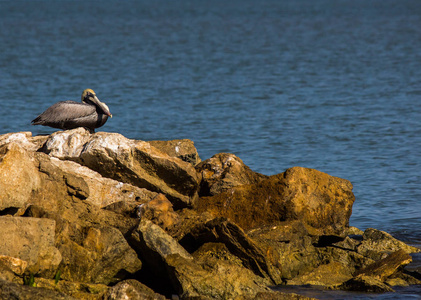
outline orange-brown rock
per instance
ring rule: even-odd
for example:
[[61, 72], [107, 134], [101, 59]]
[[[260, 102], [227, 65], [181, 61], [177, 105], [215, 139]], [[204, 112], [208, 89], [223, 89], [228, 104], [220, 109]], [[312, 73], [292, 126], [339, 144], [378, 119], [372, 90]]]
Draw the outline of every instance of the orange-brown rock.
[[194, 145], [194, 142], [188, 139], [180, 139], [182, 140], [159, 141], [149, 141], [149, 144], [170, 156], [179, 158], [184, 161], [189, 163], [194, 166], [201, 162], [198, 152]]
[[[184, 299], [300, 299], [297, 295], [282, 295], [269, 290], [268, 284], [312, 284], [364, 291], [392, 291], [388, 285], [420, 284], [416, 273], [400, 271], [410, 260], [408, 253], [419, 251], [378, 230], [368, 228], [364, 233], [347, 228], [353, 202], [352, 186], [348, 181], [314, 170], [296, 167], [270, 177], [253, 172], [234, 154], [221, 153], [194, 167], [199, 158], [192, 142], [187, 140], [145, 142], [128, 139], [119, 134], [102, 132], [91, 134], [82, 128], [60, 131], [48, 136], [33, 137], [29, 131], [0, 135], [0, 215], [0, 238], [0, 299], [16, 296], [20, 299], [117, 299], [121, 297], [164, 298], [145, 288], [144, 284], [167, 297], [175, 294]], [[200, 180], [202, 197], [196, 211], [196, 202]], [[121, 281], [128, 276], [137, 280]], [[26, 283], [39, 288], [21, 285]]]
[[154, 147], [147, 142], [128, 139], [120, 134], [100, 132], [91, 135], [88, 131], [82, 128], [55, 133], [50, 136], [42, 150], [50, 155], [61, 159], [72, 160], [93, 170], [105, 177], [163, 194], [178, 208], [193, 206], [197, 200], [199, 183], [197, 173], [192, 165], [176, 157], [172, 157]]
[[158, 194], [155, 198], [146, 203], [141, 205], [138, 210], [139, 216], [142, 220], [144, 218], [150, 220], [157, 225], [166, 230], [171, 228], [178, 223], [179, 219], [178, 215], [174, 212], [172, 203], [162, 194]]
[[242, 160], [233, 154], [227, 153], [219, 153], [204, 161], [197, 165], [195, 169], [199, 172], [201, 179], [201, 183], [199, 195], [202, 196], [210, 196], [219, 194], [225, 192], [234, 187], [247, 184], [255, 184], [267, 178], [268, 176], [252, 171], [249, 167], [244, 164]]
[[[0, 216], [0, 227], [4, 230], [0, 230], [0, 254], [11, 257], [17, 258], [23, 261], [27, 262], [26, 268], [29, 272], [41, 274], [48, 277], [54, 275], [62, 259], [62, 255], [55, 246], [55, 221], [47, 219], [4, 216]], [[15, 269], [13, 272], [19, 274]]]
[[276, 284], [282, 284], [301, 274], [310, 272], [323, 263], [317, 249], [314, 245], [316, 238], [312, 237], [304, 224], [296, 219], [291, 221], [285, 221], [273, 226], [267, 226], [251, 230], [248, 233], [249, 237], [257, 244], [259, 249], [265, 254], [265, 258], [268, 263], [271, 276]]
[[263, 251], [240, 227], [233, 223], [228, 221], [224, 218], [217, 218], [197, 225], [179, 241], [182, 246], [191, 252], [207, 243], [223, 243], [231, 253], [239, 258], [244, 266], [254, 272], [255, 274], [272, 280], [271, 271]]
[[348, 226], [355, 198], [352, 192], [352, 184], [347, 180], [331, 176], [316, 170], [298, 167], [294, 167], [280, 174], [271, 176], [257, 184], [252, 184], [235, 187], [225, 192], [212, 197], [203, 197], [199, 199], [198, 210], [203, 212], [207, 211], [216, 216], [223, 216], [229, 218], [245, 229], [250, 229], [265, 225], [277, 224], [282, 221], [298, 219], [314, 228], [317, 235], [344, 235]]
[[39, 188], [40, 182], [40, 176], [36, 167], [32, 156], [23, 148], [19, 144], [12, 142], [13, 143], [6, 144], [0, 147], [0, 210], [11, 208], [19, 208], [24, 206], [33, 196], [33, 192]]

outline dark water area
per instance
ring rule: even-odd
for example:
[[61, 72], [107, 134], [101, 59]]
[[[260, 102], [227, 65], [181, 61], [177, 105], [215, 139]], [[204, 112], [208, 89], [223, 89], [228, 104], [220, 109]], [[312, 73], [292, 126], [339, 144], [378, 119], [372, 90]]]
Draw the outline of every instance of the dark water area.
[[32, 131], [34, 135], [52, 133], [54, 129], [30, 125], [30, 121], [52, 104], [62, 100], [79, 100], [84, 88], [94, 88], [100, 100], [107, 103], [114, 117], [99, 130], [120, 133], [129, 138], [145, 140], [168, 140], [186, 138], [193, 140], [203, 160], [219, 152], [233, 152], [255, 171], [270, 175], [279, 173], [293, 166], [313, 168], [352, 181], [356, 198], [350, 223], [363, 230], [369, 227], [387, 231], [412, 245], [421, 247], [421, 2], [417, 0], [389, 1], [336, 0], [260, 1], [157, 1], [0, 1], [0, 133]]
[[395, 292], [383, 293], [372, 293], [354, 292], [340, 291], [326, 290], [319, 288], [315, 287], [305, 286], [299, 287], [299, 291], [297, 291], [297, 288], [289, 287], [279, 287], [274, 289], [286, 293], [298, 293], [304, 296], [311, 297], [322, 300], [366, 300], [393, 300], [398, 299], [413, 300], [417, 300], [421, 298], [420, 291], [421, 286], [417, 286], [403, 287], [394, 287]]

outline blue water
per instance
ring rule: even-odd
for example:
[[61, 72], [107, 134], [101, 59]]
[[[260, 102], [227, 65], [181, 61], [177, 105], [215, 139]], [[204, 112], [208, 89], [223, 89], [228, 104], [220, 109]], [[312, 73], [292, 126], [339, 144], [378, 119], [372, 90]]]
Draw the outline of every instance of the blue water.
[[202, 160], [220, 152], [232, 152], [254, 170], [269, 175], [279, 173], [292, 166], [310, 167], [353, 182], [356, 199], [350, 223], [362, 229], [369, 227], [385, 230], [412, 244], [421, 246], [421, 2], [417, 0], [387, 1], [370, 0], [226, 1], [159, 1], [0, 1], [0, 133], [30, 131], [36, 134], [52, 133], [54, 129], [30, 125], [31, 120], [53, 103], [62, 100], [79, 100], [83, 88], [93, 88], [101, 100], [108, 104], [113, 116], [101, 130], [120, 133], [130, 138], [145, 140], [189, 138], [194, 141]]

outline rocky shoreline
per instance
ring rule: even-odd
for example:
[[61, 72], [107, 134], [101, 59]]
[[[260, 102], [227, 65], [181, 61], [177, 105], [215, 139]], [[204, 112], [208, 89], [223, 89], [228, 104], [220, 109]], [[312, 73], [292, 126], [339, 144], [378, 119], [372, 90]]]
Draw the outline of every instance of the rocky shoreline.
[[421, 284], [421, 273], [406, 271], [404, 267], [412, 261], [410, 254], [421, 251], [395, 239], [390, 234], [371, 228], [363, 232], [349, 225], [354, 198], [351, 182], [311, 169], [293, 167], [280, 174], [268, 176], [254, 172], [233, 154], [220, 153], [202, 162], [192, 141], [184, 140], [146, 142], [128, 139], [119, 134], [100, 132], [93, 134], [82, 128], [57, 132], [48, 136], [34, 136], [29, 132], [11, 133], [0, 136], [0, 299], [307, 299], [311, 298], [272, 290], [275, 285], [314, 285], [326, 288], [372, 292], [391, 292], [394, 286]]

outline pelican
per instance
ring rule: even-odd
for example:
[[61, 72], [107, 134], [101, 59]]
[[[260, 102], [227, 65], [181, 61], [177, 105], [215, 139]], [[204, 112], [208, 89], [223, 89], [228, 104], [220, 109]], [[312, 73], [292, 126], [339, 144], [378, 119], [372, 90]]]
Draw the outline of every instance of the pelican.
[[95, 93], [92, 89], [85, 89], [82, 94], [81, 98], [82, 104], [74, 101], [62, 101], [54, 104], [32, 121], [32, 125], [42, 125], [65, 130], [72, 129], [79, 127], [84, 127], [88, 129], [90, 133], [94, 133], [96, 128], [103, 126], [107, 122], [108, 117], [112, 117], [108, 107], [105, 103], [100, 102]]

